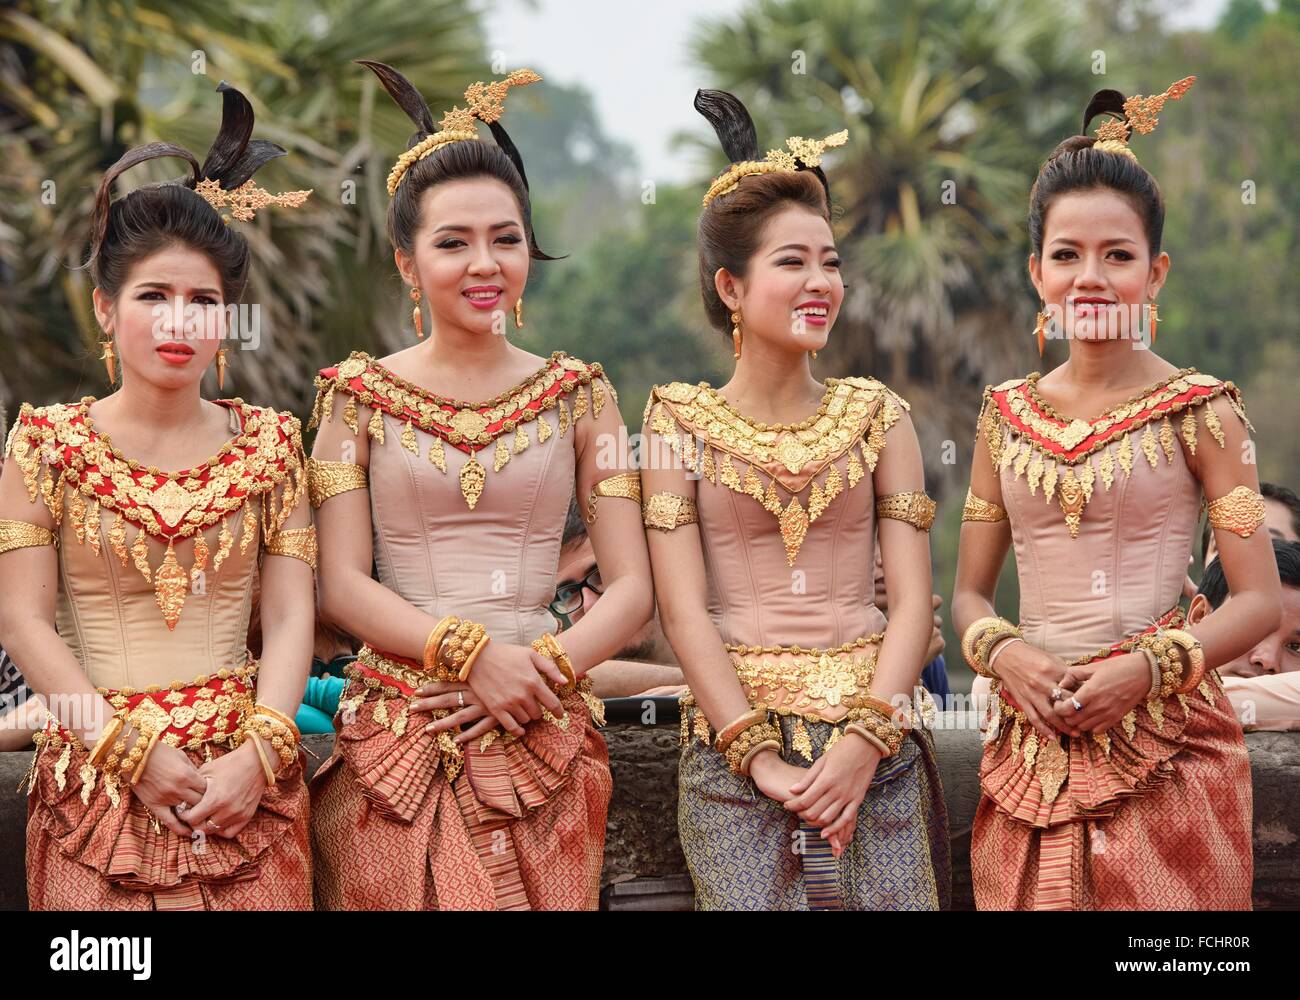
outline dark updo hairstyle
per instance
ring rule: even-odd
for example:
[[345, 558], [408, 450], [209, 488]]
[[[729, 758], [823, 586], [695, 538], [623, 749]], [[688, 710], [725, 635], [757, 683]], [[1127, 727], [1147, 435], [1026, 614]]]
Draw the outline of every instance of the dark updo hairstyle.
[[[714, 276], [720, 267], [737, 277], [743, 278], [763, 236], [764, 227], [773, 216], [789, 205], [804, 207], [830, 223], [829, 184], [821, 167], [806, 167], [800, 159], [797, 172], [775, 172], [750, 175], [742, 179], [732, 192], [714, 197], [701, 213], [698, 225], [699, 267], [701, 290], [708, 319], [715, 328], [727, 334], [731, 328], [730, 311], [717, 292]], [[754, 123], [743, 103], [731, 93], [717, 90], [697, 90], [693, 107], [711, 123], [730, 163], [760, 160], [761, 156]]]
[[[479, 141], [456, 141], [443, 146], [413, 164], [407, 169], [390, 201], [387, 217], [387, 231], [393, 246], [408, 254], [413, 253], [415, 235], [421, 223], [421, 199], [427, 189], [444, 182], [481, 177], [496, 178], [510, 189], [519, 205], [531, 257], [537, 260], [556, 260], [539, 249], [533, 229], [529, 188], [520, 153], [499, 120], [487, 124], [497, 145]], [[411, 148], [439, 130], [427, 104], [415, 86], [401, 73], [387, 64], [369, 60], [355, 60], [373, 71], [389, 94], [417, 126], [406, 147]]]
[[[275, 143], [251, 138], [254, 122], [253, 107], [241, 92], [223, 81], [216, 88], [223, 96], [222, 125], [201, 166], [190, 151], [169, 142], [153, 142], [130, 150], [108, 169], [99, 186], [94, 203], [90, 255], [87, 262], [94, 284], [111, 299], [117, 297], [134, 263], [177, 243], [207, 255], [219, 273], [225, 302], [238, 302], [248, 279], [249, 249], [245, 237], [224, 221], [218, 211], [194, 190], [201, 180], [217, 180], [224, 191], [244, 185], [263, 164], [287, 152]], [[169, 182], [141, 187], [114, 202], [110, 200], [114, 181], [125, 171], [145, 161], [162, 157], [177, 157], [189, 163], [192, 175]]]
[[1100, 114], [1109, 114], [1126, 124], [1126, 139], [1132, 133], [1124, 109], [1124, 96], [1116, 90], [1101, 90], [1094, 95], [1084, 112], [1082, 134], [1066, 139], [1056, 148], [1040, 170], [1030, 193], [1029, 230], [1034, 255], [1041, 259], [1045, 220], [1048, 209], [1055, 198], [1068, 192], [1104, 188], [1115, 191], [1128, 199], [1143, 222], [1152, 258], [1159, 254], [1165, 213], [1162, 193], [1154, 177], [1131, 156], [1094, 148], [1098, 138], [1086, 134], [1093, 118]]

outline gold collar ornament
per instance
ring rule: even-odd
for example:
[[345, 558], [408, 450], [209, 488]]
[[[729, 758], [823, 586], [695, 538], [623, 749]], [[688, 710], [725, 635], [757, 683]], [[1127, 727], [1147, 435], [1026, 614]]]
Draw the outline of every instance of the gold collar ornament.
[[341, 416], [352, 434], [359, 434], [358, 405], [373, 409], [365, 431], [379, 445], [385, 444], [384, 413], [403, 424], [399, 445], [413, 454], [419, 454], [416, 428], [433, 437], [426, 459], [441, 472], [447, 473], [446, 443], [470, 456], [459, 472], [459, 486], [468, 508], [474, 509], [486, 485], [488, 469], [476, 456], [480, 450], [493, 445], [490, 469], [497, 474], [517, 455], [533, 444], [525, 429], [529, 423], [536, 423], [535, 442], [541, 446], [556, 432], [541, 415], [550, 408], [558, 410], [558, 436], [562, 438], [586, 413], [598, 418], [608, 399], [617, 406], [617, 395], [599, 363], [589, 364], [556, 350], [539, 370], [499, 396], [483, 402], [470, 402], [443, 397], [406, 380], [363, 352], [355, 352], [337, 366], [322, 369], [315, 381], [318, 392], [308, 429], [332, 418], [335, 395], [342, 392], [347, 401]]
[[[1206, 429], [1221, 448], [1226, 446], [1222, 425], [1210, 401], [1223, 395], [1233, 411], [1251, 431], [1238, 387], [1190, 368], [1182, 369], [1092, 419], [1068, 418], [1056, 412], [1037, 391], [1038, 372], [986, 388], [978, 429], [984, 435], [996, 471], [1010, 471], [1015, 479], [1025, 476], [1032, 497], [1042, 485], [1044, 502], [1059, 501], [1071, 538], [1078, 537], [1085, 508], [1091, 499], [1097, 478], [1109, 492], [1119, 470], [1126, 480], [1143, 457], [1153, 470], [1174, 463], [1179, 437], [1194, 456], [1198, 438], [1198, 412]], [[1171, 420], [1181, 414], [1178, 432]]]
[[[675, 382], [653, 387], [642, 421], [663, 438], [684, 465], [706, 481], [752, 497], [778, 519], [789, 565], [793, 566], [810, 526], [845, 488], [852, 489], [875, 468], [887, 431], [910, 405], [885, 385], [871, 378], [828, 379], [821, 406], [810, 418], [795, 424], [768, 424], [749, 420], [708, 384]], [[843, 476], [833, 462], [847, 453], [848, 462]], [[777, 491], [778, 484], [792, 495], [783, 503]], [[733, 458], [746, 464], [743, 474], [733, 464]], [[756, 470], [761, 470], [769, 479], [765, 488]], [[823, 481], [813, 481], [824, 472]]]
[[787, 150], [769, 150], [763, 160], [732, 163], [711, 185], [703, 199], [703, 206], [707, 207], [713, 199], [735, 190], [741, 180], [748, 176], [773, 172], [797, 172], [800, 161], [806, 169], [821, 165], [822, 155], [826, 148], [843, 146], [848, 140], [848, 130], [842, 130], [819, 140], [812, 140], [797, 136], [786, 139]]
[[1190, 88], [1196, 80], [1196, 76], [1189, 76], [1174, 83], [1162, 93], [1146, 97], [1135, 95], [1128, 97], [1123, 103], [1124, 119], [1115, 117], [1101, 125], [1097, 131], [1097, 142], [1093, 145], [1094, 149], [1125, 155], [1136, 162], [1137, 158], [1127, 143], [1132, 130], [1145, 135], [1153, 131], [1158, 122], [1158, 114], [1167, 101], [1180, 99]]
[[505, 79], [488, 83], [480, 81], [471, 85], [463, 94], [468, 108], [454, 107], [444, 115], [439, 124], [439, 129], [402, 154], [395, 163], [387, 178], [387, 190], [390, 197], [394, 195], [404, 175], [412, 165], [442, 147], [456, 141], [480, 141], [475, 125], [476, 120], [488, 124], [497, 121], [502, 115], [504, 100], [510, 87], [527, 85], [542, 81], [540, 75], [530, 69], [522, 68], [511, 72]]
[[[307, 489], [299, 421], [289, 414], [247, 404], [239, 399], [216, 401], [240, 414], [241, 431], [206, 462], [179, 472], [168, 472], [132, 461], [115, 448], [108, 436], [97, 431], [87, 414], [94, 397], [86, 397], [79, 403], [33, 407], [24, 403], [5, 449], [20, 469], [30, 501], [41, 495], [57, 526], [66, 524], [78, 544], [89, 547], [97, 558], [105, 547], [125, 568], [130, 561], [155, 590], [156, 601], [169, 630], [175, 629], [189, 590], [200, 586], [211, 551], [203, 530], [220, 524], [211, 572], [219, 572], [235, 541], [229, 523], [241, 512], [240, 555], [257, 543], [260, 514], [262, 544], [272, 544]], [[193, 566], [187, 573], [174, 552], [175, 543], [193, 538]], [[163, 563], [153, 570], [149, 565], [149, 536], [166, 545]], [[101, 512], [115, 514], [111, 528], [104, 533]], [[134, 541], [127, 546], [128, 524], [135, 527]]]

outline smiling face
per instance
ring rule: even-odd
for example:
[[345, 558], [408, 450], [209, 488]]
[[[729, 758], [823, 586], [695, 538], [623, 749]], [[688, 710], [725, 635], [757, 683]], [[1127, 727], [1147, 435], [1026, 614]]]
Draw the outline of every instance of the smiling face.
[[123, 382], [136, 377], [161, 389], [176, 390], [198, 382], [223, 343], [225, 331], [224, 300], [219, 272], [209, 256], [182, 244], [174, 244], [143, 258], [131, 266], [115, 300], [96, 288], [93, 294], [96, 317], [105, 333], [113, 337]]
[[523, 293], [529, 271], [529, 250], [519, 203], [507, 185], [493, 178], [477, 177], [443, 183], [428, 188], [422, 195], [420, 225], [413, 241], [413, 254], [395, 250], [396, 263], [407, 285], [418, 286], [433, 316], [434, 329], [458, 329], [477, 334], [505, 333], [505, 318]]
[[1087, 341], [1138, 336], [1134, 322], [1146, 322], [1139, 314], [1146, 302], [1155, 300], [1168, 272], [1169, 258], [1163, 251], [1153, 259], [1141, 217], [1128, 197], [1103, 187], [1061, 194], [1052, 201], [1045, 218], [1041, 259], [1031, 254], [1029, 265], [1030, 275], [1041, 299], [1065, 324], [1072, 338]]
[[772, 216], [764, 230], [763, 236], [743, 279], [732, 275], [720, 268], [714, 278], [719, 295], [730, 310], [740, 312], [742, 332], [747, 344], [757, 343], [784, 352], [814, 351], [825, 346], [844, 295], [840, 257], [836, 251], [830, 226], [823, 217], [804, 207], [792, 205]]

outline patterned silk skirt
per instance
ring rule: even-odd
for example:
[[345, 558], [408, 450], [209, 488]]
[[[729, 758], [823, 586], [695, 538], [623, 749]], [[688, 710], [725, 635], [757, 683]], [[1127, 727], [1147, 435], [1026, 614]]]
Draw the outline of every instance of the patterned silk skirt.
[[[1253, 871], [1251, 771], [1242, 733], [1216, 672], [1210, 670], [1196, 691], [1141, 705], [1107, 733], [1043, 743], [995, 681], [989, 720], [995, 734], [986, 745], [981, 767], [981, 797], [972, 832], [972, 879], [979, 909], [1177, 910], [1250, 909]], [[1133, 646], [1131, 637], [1078, 662], [1091, 662], [1121, 654]], [[1181, 609], [1170, 610], [1160, 622], [1180, 626]]]
[[[923, 910], [946, 909], [950, 906], [951, 866], [948, 820], [930, 731], [921, 725], [904, 741], [899, 754], [881, 761], [859, 811], [852, 841], [837, 860], [819, 830], [759, 791], [751, 779], [732, 774], [723, 755], [713, 748], [715, 734], [689, 694], [682, 701], [682, 752], [679, 765], [678, 825], [681, 842], [694, 884], [697, 910]], [[782, 735], [782, 759], [807, 767], [843, 736], [843, 727], [818, 716], [842, 714], [855, 704], [854, 695], [869, 691], [880, 635], [832, 651], [803, 651], [788, 646], [761, 651], [732, 646], [727, 648], [752, 705], [776, 711]]]
[[565, 717], [548, 716], [529, 724], [521, 740], [495, 730], [465, 747], [454, 744], [451, 733], [427, 734], [424, 727], [441, 713], [407, 714], [412, 691], [430, 679], [415, 662], [364, 647], [355, 663], [346, 670], [349, 680], [336, 717], [336, 751], [312, 781], [312, 835], [316, 858], [317, 907], [330, 910], [595, 909], [598, 905], [607, 813], [612, 787], [606, 745], [595, 726], [603, 721], [600, 702], [589, 694], [589, 684], [560, 692]]
[[[182, 837], [155, 823], [144, 805], [127, 790], [87, 766], [87, 752], [75, 736], [52, 721], [37, 738], [29, 789], [26, 855], [29, 906], [33, 910], [275, 910], [310, 909], [312, 876], [308, 821], [308, 797], [300, 759], [266, 790], [252, 819], [235, 837], [208, 836]], [[255, 673], [240, 667], [160, 689], [102, 691], [117, 708], [150, 699], [172, 718], [161, 739], [185, 751], [196, 767], [228, 752], [229, 735], [237, 731], [243, 714], [251, 709]]]

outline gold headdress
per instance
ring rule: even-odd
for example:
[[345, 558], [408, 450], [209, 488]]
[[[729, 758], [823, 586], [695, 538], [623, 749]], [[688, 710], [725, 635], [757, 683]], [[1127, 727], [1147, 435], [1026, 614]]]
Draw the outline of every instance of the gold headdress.
[[410, 166], [442, 147], [456, 141], [479, 141], [479, 136], [475, 126], [475, 120], [490, 124], [498, 120], [502, 114], [504, 100], [510, 87], [532, 84], [541, 80], [540, 75], [530, 69], [522, 68], [512, 72], [505, 79], [488, 83], [476, 82], [466, 90], [464, 96], [468, 108], [454, 107], [443, 116], [438, 129], [399, 157], [387, 177], [387, 190], [390, 196], [394, 195], [404, 175]]
[[769, 150], [763, 160], [751, 160], [732, 163], [711, 185], [703, 200], [705, 208], [715, 198], [733, 191], [744, 177], [771, 172], [795, 172], [798, 168], [798, 161], [808, 168], [819, 166], [825, 148], [843, 146], [848, 140], [848, 130], [843, 130], [819, 140], [812, 140], [801, 137], [791, 137], [786, 140], [787, 150]]
[[1175, 82], [1163, 93], [1147, 97], [1136, 95], [1126, 98], [1123, 103], [1123, 118], [1114, 118], [1101, 125], [1097, 131], [1097, 141], [1092, 148], [1127, 156], [1136, 162], [1136, 156], [1128, 145], [1128, 139], [1132, 130], [1147, 135], [1153, 130], [1158, 122], [1158, 114], [1167, 101], [1180, 99], [1190, 88], [1196, 79], [1194, 75]]

